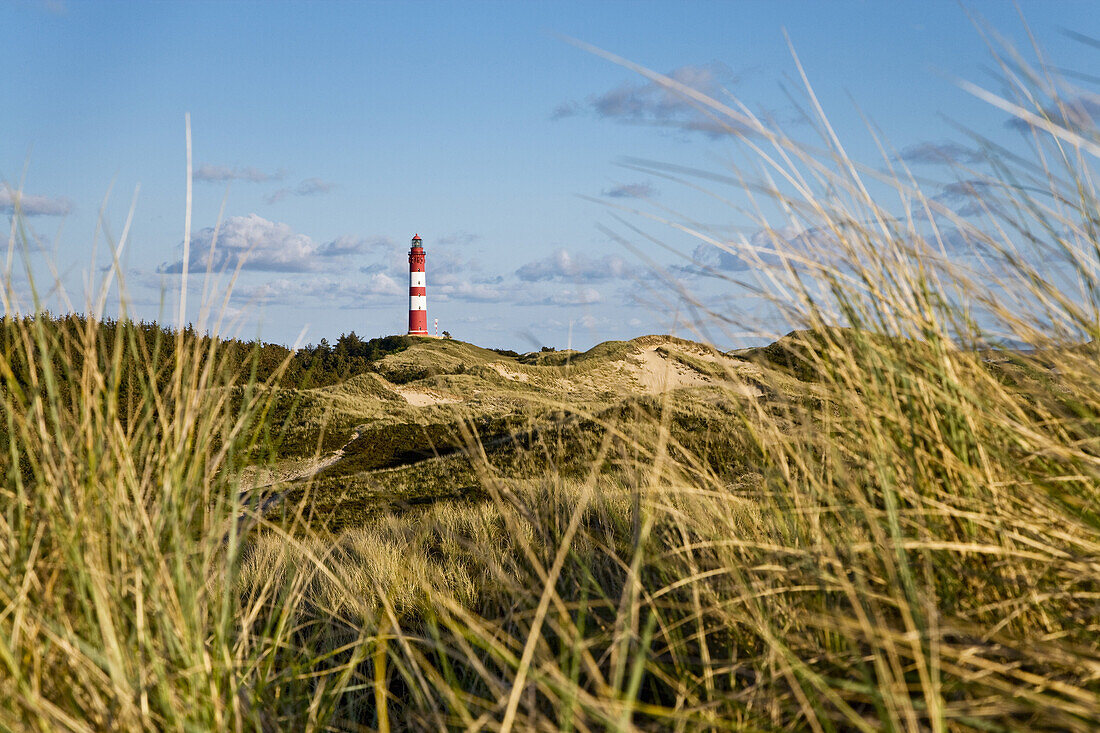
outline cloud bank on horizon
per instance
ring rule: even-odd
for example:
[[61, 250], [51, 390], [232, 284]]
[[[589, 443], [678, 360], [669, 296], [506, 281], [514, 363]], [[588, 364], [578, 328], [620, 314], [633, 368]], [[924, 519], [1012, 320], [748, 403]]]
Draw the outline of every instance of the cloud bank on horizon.
[[[270, 305], [308, 304], [317, 308], [330, 303], [341, 309], [396, 308], [404, 301], [398, 296], [407, 295], [407, 247], [383, 236], [359, 237], [344, 235], [322, 244], [282, 222], [271, 221], [254, 214], [228, 217], [220, 226], [203, 228], [191, 237], [188, 271], [194, 273], [222, 273], [239, 271], [245, 279], [234, 293], [235, 299]], [[430, 302], [489, 304], [507, 303], [519, 306], [572, 306], [597, 304], [605, 300], [602, 292], [591, 284], [628, 281], [641, 275], [641, 270], [621, 257], [607, 254], [596, 259], [560, 248], [550, 256], [533, 260], [507, 272], [486, 272], [481, 263], [462, 255], [461, 248], [479, 239], [467, 232], [441, 236], [428, 261]], [[156, 271], [161, 276], [183, 272], [182, 243], [176, 248], [181, 257], [161, 264]], [[163, 283], [149, 280], [148, 287], [163, 287]]]

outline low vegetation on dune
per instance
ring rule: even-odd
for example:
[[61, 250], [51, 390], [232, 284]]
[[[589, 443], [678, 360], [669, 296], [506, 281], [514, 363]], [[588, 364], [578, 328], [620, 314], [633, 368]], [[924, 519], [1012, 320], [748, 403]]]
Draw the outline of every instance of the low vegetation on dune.
[[[332, 530], [359, 521], [365, 513], [444, 498], [484, 498], [469, 447], [474, 442], [501, 474], [518, 479], [542, 474], [548, 465], [561, 475], [575, 476], [584, 471], [609, 425], [652, 420], [664, 409], [665, 393], [678, 392], [671, 423], [680, 442], [700, 449], [700, 455], [718, 470], [726, 471], [723, 433], [730, 431], [730, 415], [741, 410], [736, 403], [759, 391], [751, 383], [761, 378], [760, 368], [700, 345], [672, 338], [652, 337], [602, 344], [561, 364], [531, 363], [533, 354], [510, 356], [457, 341], [423, 340], [370, 365], [370, 370], [337, 387], [313, 389], [304, 394], [283, 388], [281, 400], [298, 405], [294, 418], [280, 423], [287, 435], [313, 437], [283, 441], [305, 451], [299, 458], [283, 448], [280, 461], [267, 475], [296, 475], [294, 482], [263, 487], [289, 512], [306, 498], [313, 528]], [[325, 425], [325, 445], [335, 445], [320, 471], [310, 470], [319, 425]], [[734, 380], [745, 383], [731, 401]]]
[[[1091, 141], [1048, 114], [1036, 127], [1037, 163], [988, 151], [999, 177], [982, 187], [983, 226], [954, 215], [900, 171], [870, 186], [820, 118], [821, 145], [810, 149], [737, 110], [640, 68], [651, 81], [686, 95], [741, 132], [766, 172], [748, 189], [776, 204], [784, 223], [815, 234], [816, 260], [782, 237], [754, 263], [774, 283], [774, 305], [798, 329], [768, 346], [731, 352], [665, 335], [605, 343], [585, 352], [509, 353], [452, 340], [344, 338], [296, 353], [93, 319], [7, 318], [0, 364], [0, 727], [29, 730], [633, 730], [1095, 730], [1100, 724], [1100, 294]], [[978, 272], [945, 255], [938, 229], [948, 218], [989, 266]], [[1038, 75], [1020, 96], [1059, 102]], [[718, 321], [733, 316], [692, 304]]]

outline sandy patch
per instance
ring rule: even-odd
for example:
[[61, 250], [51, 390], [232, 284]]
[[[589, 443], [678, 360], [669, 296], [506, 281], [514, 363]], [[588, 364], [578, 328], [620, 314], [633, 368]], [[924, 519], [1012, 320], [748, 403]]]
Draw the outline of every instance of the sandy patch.
[[[725, 388], [732, 388], [739, 392], [749, 396], [756, 396], [760, 394], [759, 390], [749, 385], [739, 385], [725, 380], [717, 381], [692, 369], [676, 360], [668, 358], [658, 351], [659, 346], [651, 346], [644, 349], [627, 361], [623, 369], [634, 378], [647, 393], [656, 394], [680, 388], [710, 385], [719, 385]], [[711, 357], [713, 361], [723, 361], [710, 354], [700, 353], [693, 349], [692, 356]]]
[[524, 373], [518, 372], [508, 368], [504, 363], [494, 362], [488, 365], [504, 378], [511, 381], [529, 382], [529, 375]]
[[708, 385], [712, 383], [711, 379], [673, 360], [668, 359], [658, 352], [658, 346], [651, 346], [644, 349], [632, 359], [633, 365], [628, 362], [627, 370], [648, 393], [658, 393], [683, 387]]
[[413, 389], [401, 386], [395, 386], [394, 389], [411, 405], [419, 407], [426, 406], [457, 403], [461, 401], [457, 398], [450, 396], [441, 395], [437, 393]]

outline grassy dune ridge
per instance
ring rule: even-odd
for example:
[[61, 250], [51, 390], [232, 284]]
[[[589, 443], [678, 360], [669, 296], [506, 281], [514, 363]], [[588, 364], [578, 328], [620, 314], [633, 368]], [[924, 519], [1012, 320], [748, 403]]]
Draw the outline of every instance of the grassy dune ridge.
[[[331, 531], [357, 522], [363, 514], [446, 497], [466, 500], [487, 498], [468, 448], [473, 440], [500, 475], [522, 480], [543, 474], [548, 466], [563, 477], [584, 475], [609, 424], [651, 422], [664, 409], [662, 392], [675, 388], [681, 393], [671, 421], [680, 442], [688, 444], [716, 470], [730, 471], [729, 441], [718, 437], [731, 429], [729, 416], [740, 408], [729, 396], [736, 379], [752, 390], [749, 380], [759, 379], [761, 370], [748, 362], [731, 358], [702, 345], [668, 337], [648, 336], [631, 341], [603, 343], [560, 364], [548, 363], [544, 353], [510, 356], [456, 341], [424, 340], [378, 362], [371, 373], [362, 374], [337, 387], [312, 390], [298, 419], [305, 425], [341, 426], [352, 435], [324, 469], [272, 490], [285, 495], [284, 510], [296, 510], [305, 497], [314, 528]], [[620, 449], [628, 437], [615, 438]]]
[[[799, 330], [765, 348], [722, 354], [707, 346], [661, 336], [599, 345], [587, 353], [508, 355], [455, 341], [419, 340], [373, 356], [320, 387], [301, 383], [289, 355], [260, 379], [221, 343], [174, 333], [172, 350], [150, 350], [137, 332], [84, 320], [60, 339], [43, 318], [10, 321], [0, 365], [4, 449], [0, 509], [0, 727], [32, 730], [163, 729], [825, 730], [1093, 730], [1100, 726], [1100, 300], [1091, 139], [1046, 112], [1068, 102], [1045, 78], [1013, 68], [1014, 93], [1044, 117], [1030, 160], [984, 147], [991, 165], [977, 218], [964, 219], [925, 194], [905, 170], [866, 167], [850, 161], [823, 115], [815, 118], [817, 145], [800, 144], [748, 114], [642, 68], [638, 73], [695, 101], [740, 132], [759, 169], [737, 172], [774, 240], [766, 250], [717, 241], [750, 260], [773, 288], [763, 291]], [[949, 224], [969, 246], [968, 261], [946, 255], [943, 231]], [[813, 232], [815, 257], [782, 231]], [[989, 333], [1032, 349], [991, 348]]]

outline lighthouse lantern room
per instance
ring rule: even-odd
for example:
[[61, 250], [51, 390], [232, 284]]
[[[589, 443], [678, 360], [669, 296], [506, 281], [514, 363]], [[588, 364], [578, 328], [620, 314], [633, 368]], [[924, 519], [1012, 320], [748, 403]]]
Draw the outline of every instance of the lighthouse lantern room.
[[413, 237], [409, 254], [410, 283], [409, 330], [409, 335], [429, 335], [427, 328], [425, 262], [426, 256], [421, 239], [418, 234]]

